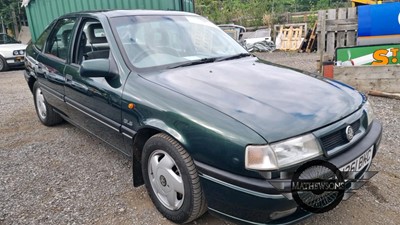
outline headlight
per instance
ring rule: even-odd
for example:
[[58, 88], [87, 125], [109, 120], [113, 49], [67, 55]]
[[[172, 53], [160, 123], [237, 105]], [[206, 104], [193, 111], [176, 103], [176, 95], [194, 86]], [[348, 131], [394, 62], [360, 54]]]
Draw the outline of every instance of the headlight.
[[25, 51], [26, 50], [14, 50], [13, 53], [13, 55], [24, 55]]
[[372, 104], [367, 100], [364, 105], [363, 108], [367, 115], [368, 125], [369, 126], [375, 118], [375, 113], [374, 115]]
[[311, 133], [303, 136], [290, 139], [280, 142], [269, 145], [261, 146], [247, 146], [245, 154], [245, 165], [246, 169], [267, 171], [270, 170], [275, 170], [290, 166], [310, 159], [314, 158], [323, 154], [320, 146], [315, 137]]

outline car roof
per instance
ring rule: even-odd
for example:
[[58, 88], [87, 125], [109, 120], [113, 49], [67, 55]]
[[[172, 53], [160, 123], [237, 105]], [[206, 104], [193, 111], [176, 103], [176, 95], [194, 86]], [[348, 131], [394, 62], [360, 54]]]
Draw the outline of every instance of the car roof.
[[159, 10], [141, 10], [135, 9], [137, 10], [104, 10], [86, 11], [76, 12], [67, 14], [61, 17], [76, 16], [83, 15], [100, 16], [104, 16], [110, 18], [115, 17], [128, 16], [132, 16], [157, 15], [170, 16], [174, 15], [179, 16], [198, 16], [197, 14], [186, 12], [179, 11]]

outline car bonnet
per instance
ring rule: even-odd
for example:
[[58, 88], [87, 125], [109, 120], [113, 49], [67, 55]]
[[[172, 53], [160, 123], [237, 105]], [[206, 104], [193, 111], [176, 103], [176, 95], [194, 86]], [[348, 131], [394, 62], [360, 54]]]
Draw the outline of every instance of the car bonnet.
[[312, 131], [344, 118], [361, 107], [363, 100], [363, 96], [353, 89], [341, 83], [321, 78], [315, 78], [293, 70], [263, 63], [252, 57], [242, 59], [211, 63], [167, 70], [144, 74], [143, 77], [159, 85], [173, 90], [179, 93], [209, 106], [235, 119], [251, 128], [269, 142], [274, 142]]

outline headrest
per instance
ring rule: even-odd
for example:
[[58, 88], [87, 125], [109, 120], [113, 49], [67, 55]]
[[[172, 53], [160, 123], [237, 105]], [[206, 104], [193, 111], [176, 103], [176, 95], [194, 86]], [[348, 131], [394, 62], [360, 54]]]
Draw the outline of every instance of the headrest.
[[102, 37], [97, 36], [96, 38], [96, 33], [95, 35], [96, 30], [103, 30], [103, 28], [101, 24], [99, 23], [94, 23], [96, 24], [92, 24], [88, 25], [88, 26], [87, 30], [90, 43], [94, 44], [97, 43], [107, 43], [107, 40], [105, 36], [100, 36]]

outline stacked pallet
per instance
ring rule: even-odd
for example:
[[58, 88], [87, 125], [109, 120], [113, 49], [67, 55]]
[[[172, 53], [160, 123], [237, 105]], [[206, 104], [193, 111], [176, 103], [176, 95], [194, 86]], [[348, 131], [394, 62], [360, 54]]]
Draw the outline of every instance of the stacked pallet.
[[285, 51], [295, 51], [299, 49], [302, 43], [303, 37], [303, 31], [305, 28], [303, 24], [290, 24], [288, 25], [280, 25], [280, 29], [277, 38], [277, 49]]
[[306, 36], [301, 45], [299, 52], [305, 52], [310, 53], [316, 51], [317, 51], [317, 23], [315, 23], [313, 29], [312, 29], [308, 31]]

